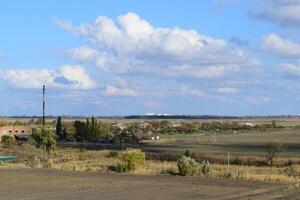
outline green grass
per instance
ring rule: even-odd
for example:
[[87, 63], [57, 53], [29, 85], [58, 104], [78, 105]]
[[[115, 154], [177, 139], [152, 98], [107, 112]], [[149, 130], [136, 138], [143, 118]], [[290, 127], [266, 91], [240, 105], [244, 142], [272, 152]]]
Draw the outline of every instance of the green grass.
[[188, 149], [193, 152], [209, 154], [227, 154], [228, 150], [232, 155], [243, 156], [265, 156], [266, 152], [266, 144], [272, 141], [281, 142], [284, 146], [284, 151], [279, 155], [286, 157], [299, 157], [300, 153], [300, 130], [296, 129], [291, 129], [287, 130], [272, 131], [262, 132], [254, 132], [234, 134], [233, 133], [227, 134], [219, 134], [215, 136], [209, 135], [210, 134], [205, 135], [201, 134], [189, 135], [163, 136], [161, 140], [157, 141], [152, 141], [146, 144], [145, 147], [148, 150], [167, 152], [173, 151], [177, 152], [180, 151], [184, 151]]

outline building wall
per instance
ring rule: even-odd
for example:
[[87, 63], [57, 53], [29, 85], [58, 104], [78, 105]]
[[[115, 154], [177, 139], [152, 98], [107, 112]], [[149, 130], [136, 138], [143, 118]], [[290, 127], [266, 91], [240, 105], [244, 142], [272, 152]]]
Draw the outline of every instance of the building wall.
[[2, 126], [4, 127], [0, 127], [0, 140], [1, 142], [1, 137], [4, 135], [14, 136], [15, 135], [21, 136], [26, 135], [31, 135], [32, 133], [32, 127], [28, 126]]

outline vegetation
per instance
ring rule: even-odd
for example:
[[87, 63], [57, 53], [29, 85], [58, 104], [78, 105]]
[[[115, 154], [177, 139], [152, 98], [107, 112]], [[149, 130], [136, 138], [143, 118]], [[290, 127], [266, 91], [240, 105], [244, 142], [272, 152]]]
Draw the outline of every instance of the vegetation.
[[[59, 118], [54, 122], [47, 121], [50, 129], [34, 128], [31, 140], [32, 145], [25, 143], [21, 145], [14, 145], [13, 138], [7, 136], [3, 137], [0, 147], [0, 155], [16, 155], [20, 159], [15, 163], [5, 163], [0, 167], [11, 166], [19, 166], [39, 168], [54, 168], [58, 169], [103, 172], [109, 170], [121, 172], [129, 172], [139, 174], [180, 174], [184, 176], [193, 176], [224, 177], [228, 178], [296, 183], [300, 180], [300, 169], [299, 150], [291, 147], [295, 147], [299, 140], [298, 130], [289, 128], [281, 130], [280, 122], [263, 123], [254, 126], [250, 126], [237, 122], [203, 122], [171, 121], [167, 120], [157, 121], [141, 121], [117, 123], [116, 121], [99, 121], [93, 117], [82, 121], [70, 121]], [[55, 135], [58, 140], [63, 140], [62, 145], [73, 144], [66, 141], [81, 141], [75, 145], [105, 148], [106, 144], [97, 145], [97, 143], [108, 143], [107, 147], [114, 149], [109, 151], [105, 150], [91, 151], [83, 148], [71, 149], [60, 146], [56, 148]], [[155, 136], [160, 135], [160, 140], [154, 141], [140, 141], [147, 136]], [[227, 151], [230, 151], [230, 168], [227, 167]], [[33, 120], [27, 124], [38, 127], [38, 120]], [[121, 151], [127, 147], [144, 149]], [[281, 143], [269, 143], [272, 139], [283, 142]], [[210, 142], [213, 135], [217, 137], [214, 142]], [[266, 130], [272, 130], [266, 133], [261, 132]], [[47, 153], [52, 152], [56, 149], [55, 154]], [[208, 160], [210, 164], [202, 162]], [[56, 132], [52, 131], [56, 126]], [[120, 151], [118, 145], [122, 146]], [[91, 146], [90, 141], [95, 145]], [[110, 145], [111, 142], [117, 145]], [[285, 147], [285, 152], [282, 143]]]
[[193, 159], [189, 157], [183, 156], [177, 161], [177, 165], [179, 172], [179, 174], [183, 176], [192, 176], [196, 174], [196, 173], [199, 169], [199, 164]]
[[129, 151], [122, 152], [121, 155], [121, 160], [124, 162], [121, 164], [123, 167], [124, 171], [129, 172], [134, 171], [138, 169], [144, 165], [145, 163], [145, 153], [140, 150], [127, 150]]
[[266, 147], [267, 153], [266, 158], [268, 162], [269, 162], [271, 166], [273, 166], [273, 162], [274, 160], [283, 149], [283, 145], [277, 142], [271, 142], [267, 144], [267, 149]]
[[77, 141], [85, 141], [94, 142], [99, 141], [100, 138], [103, 138], [111, 136], [111, 133], [109, 124], [100, 122], [93, 117], [91, 119], [87, 119], [86, 123], [81, 121], [76, 120], [74, 123], [75, 133], [75, 137]]
[[31, 136], [32, 140], [31, 140], [34, 145], [38, 148], [40, 148], [45, 149], [48, 153], [55, 151], [56, 145], [56, 141], [53, 133], [48, 129], [35, 128], [34, 130], [33, 128], [33, 132]]
[[11, 136], [3, 135], [1, 138], [1, 143], [6, 146], [16, 145], [17, 143], [16, 139], [15, 138]]
[[57, 118], [56, 129], [56, 137], [60, 140], [62, 140], [64, 135], [63, 136], [62, 129], [61, 117], [60, 116]]

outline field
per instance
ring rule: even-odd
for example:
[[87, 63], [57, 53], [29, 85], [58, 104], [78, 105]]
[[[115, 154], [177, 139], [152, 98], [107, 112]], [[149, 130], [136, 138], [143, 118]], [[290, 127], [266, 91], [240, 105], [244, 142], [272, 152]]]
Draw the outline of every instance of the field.
[[[143, 149], [146, 153], [146, 161], [137, 170], [125, 173], [118, 173], [113, 169], [123, 162], [120, 155], [126, 151], [117, 150], [118, 146], [96, 143], [60, 142], [57, 147], [55, 153], [50, 155], [44, 151], [29, 144], [6, 146], [0, 144], [0, 155], [15, 155], [19, 157], [18, 161], [14, 163], [0, 163], [0, 189], [1, 199], [59, 199], [133, 199], [236, 199], [297, 199], [299, 195], [300, 181], [300, 128], [294, 126], [300, 124], [299, 119], [287, 120], [277, 120], [277, 123], [283, 123], [287, 128], [279, 129], [272, 129], [264, 131], [227, 131], [215, 133], [211, 132], [202, 132], [191, 134], [160, 135], [160, 140], [145, 140], [137, 145], [126, 145], [130, 148]], [[179, 176], [176, 160], [187, 151], [201, 164], [195, 177], [183, 177]], [[283, 151], [278, 154], [273, 167], [269, 166], [266, 160], [266, 145], [270, 142], [278, 142], [284, 145]], [[211, 160], [209, 175], [201, 173], [202, 160]], [[272, 123], [257, 118], [255, 123]], [[287, 164], [290, 160], [292, 163], [292, 167]], [[229, 165], [226, 164], [229, 157]]]
[[199, 152], [207, 154], [222, 154], [227, 155], [227, 151], [233, 156], [265, 156], [266, 152], [266, 144], [270, 142], [279, 142], [284, 145], [284, 149], [281, 156], [288, 157], [299, 157], [300, 153], [300, 129], [290, 129], [286, 130], [273, 131], [259, 132], [252, 132], [233, 134], [235, 133], [217, 134], [196, 134], [190, 136], [186, 135], [166, 136], [161, 139], [157, 141], [152, 141], [148, 142], [148, 150], [165, 151], [182, 151], [189, 150], [195, 152]]
[[109, 174], [104, 173], [78, 172], [56, 170], [34, 169], [20, 169], [16, 170], [10, 169], [0, 169], [0, 188], [1, 200], [24, 199], [36, 200], [41, 199], [47, 200], [54, 199], [58, 200], [69, 199], [77, 200], [82, 199], [96, 200], [105, 199], [115, 200], [124, 199], [138, 200], [149, 199], [179, 200], [186, 199], [212, 199], [216, 200], [221, 199], [262, 199], [266, 200], [271, 199], [298, 199], [300, 193], [296, 191], [291, 191], [282, 184], [273, 184], [249, 181], [242, 181], [219, 179], [172, 176], [147, 176], [131, 175]]

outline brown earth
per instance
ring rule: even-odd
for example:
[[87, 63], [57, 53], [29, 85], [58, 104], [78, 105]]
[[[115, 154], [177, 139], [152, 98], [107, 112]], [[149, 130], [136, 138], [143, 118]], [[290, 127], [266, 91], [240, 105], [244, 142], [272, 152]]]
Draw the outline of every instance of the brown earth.
[[59, 200], [107, 200], [142, 200], [146, 199], [157, 200], [209, 199], [262, 199], [266, 200], [271, 199], [300, 199], [300, 190], [288, 191], [286, 185], [259, 182], [193, 177], [167, 176], [145, 176], [122, 174], [110, 174], [100, 173], [78, 172], [57, 170], [35, 169], [0, 169], [0, 200], [40, 200], [38, 199], [48, 200], [52, 199]]

